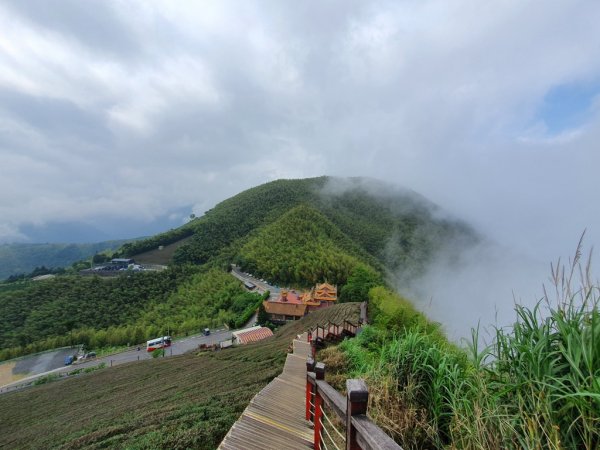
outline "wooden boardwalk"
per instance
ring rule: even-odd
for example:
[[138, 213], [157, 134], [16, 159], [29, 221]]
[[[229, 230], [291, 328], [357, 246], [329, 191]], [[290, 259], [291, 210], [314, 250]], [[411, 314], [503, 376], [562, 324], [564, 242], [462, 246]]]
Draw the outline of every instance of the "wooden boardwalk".
[[307, 334], [305, 333], [293, 341], [293, 353], [288, 354], [282, 374], [277, 377], [255, 396], [220, 444], [219, 449], [228, 450], [263, 450], [267, 449], [278, 450], [289, 450], [313, 448], [313, 440], [314, 436], [312, 426], [305, 419], [306, 373], [306, 361], [311, 352], [311, 346], [307, 341]]

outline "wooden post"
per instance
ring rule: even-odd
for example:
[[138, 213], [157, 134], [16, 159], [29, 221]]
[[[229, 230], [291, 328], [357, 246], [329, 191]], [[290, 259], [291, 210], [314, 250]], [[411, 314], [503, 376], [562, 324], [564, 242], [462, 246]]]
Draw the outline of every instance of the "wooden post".
[[307, 421], [312, 421], [314, 412], [312, 409], [311, 402], [316, 388], [309, 380], [309, 373], [314, 371], [315, 364], [314, 359], [309, 357], [306, 362], [307, 373], [306, 390], [306, 410], [305, 417]]
[[317, 380], [324, 380], [325, 370], [325, 365], [320, 362], [315, 364], [315, 373], [316, 377], [315, 386], [315, 398], [314, 425], [314, 450], [321, 450], [321, 429], [322, 407], [322, 399], [318, 389]]
[[352, 425], [352, 416], [366, 414], [368, 402], [368, 389], [364, 380], [356, 379], [350, 379], [346, 381], [347, 395], [346, 435], [346, 450], [360, 450], [356, 437], [356, 430]]

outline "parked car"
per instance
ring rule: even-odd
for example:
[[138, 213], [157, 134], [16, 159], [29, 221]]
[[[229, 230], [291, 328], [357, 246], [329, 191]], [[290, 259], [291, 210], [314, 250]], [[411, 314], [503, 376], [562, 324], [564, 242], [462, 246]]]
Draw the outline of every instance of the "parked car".
[[210, 335], [210, 330], [209, 328], [205, 328], [203, 331], [203, 335], [206, 336]]
[[90, 352], [86, 354], [85, 353], [84, 359], [92, 359], [96, 358], [96, 353], [94, 352]]
[[64, 360], [64, 364], [67, 366], [72, 364], [74, 362], [75, 358], [75, 356], [73, 355], [67, 355]]

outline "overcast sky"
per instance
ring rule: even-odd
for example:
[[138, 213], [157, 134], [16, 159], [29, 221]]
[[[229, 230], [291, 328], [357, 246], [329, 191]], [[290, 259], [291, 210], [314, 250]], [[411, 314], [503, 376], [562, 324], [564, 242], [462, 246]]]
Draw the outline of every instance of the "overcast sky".
[[217, 202], [247, 188], [277, 178], [360, 174], [409, 186], [497, 239], [548, 262], [572, 251], [583, 229], [588, 228], [588, 244], [599, 243], [598, 171], [600, 167], [600, 2], [570, 1], [2, 1], [0, 5], [0, 241], [32, 239], [35, 228], [69, 221], [114, 234], [115, 224], [180, 224], [192, 212], [200, 214]]

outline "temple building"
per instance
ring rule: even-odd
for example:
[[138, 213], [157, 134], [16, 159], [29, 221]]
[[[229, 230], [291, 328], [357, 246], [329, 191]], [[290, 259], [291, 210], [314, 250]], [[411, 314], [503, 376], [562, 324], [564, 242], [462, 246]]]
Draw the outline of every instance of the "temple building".
[[297, 320], [305, 316], [307, 312], [307, 305], [304, 304], [297, 293], [293, 290], [289, 291], [285, 289], [282, 289], [279, 296], [276, 300], [270, 300], [263, 302], [266, 312], [269, 316], [269, 320], [273, 323], [285, 323], [289, 321]]
[[301, 318], [311, 311], [331, 306], [337, 301], [337, 287], [326, 283], [318, 284], [309, 291], [299, 294], [293, 290], [281, 290], [280, 294], [277, 299], [263, 302], [266, 312], [269, 316], [269, 320], [273, 323], [284, 323], [290, 321], [297, 320]]
[[302, 300], [307, 306], [310, 311], [334, 305], [337, 300], [337, 287], [327, 283], [318, 284], [309, 291], [302, 294]]

